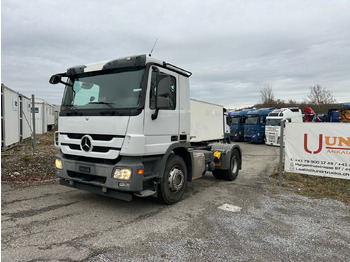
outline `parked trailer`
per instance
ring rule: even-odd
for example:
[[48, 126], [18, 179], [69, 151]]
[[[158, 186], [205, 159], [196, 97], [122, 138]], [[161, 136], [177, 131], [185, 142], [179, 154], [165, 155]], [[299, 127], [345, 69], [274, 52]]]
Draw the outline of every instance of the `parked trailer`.
[[266, 118], [270, 112], [274, 110], [276, 108], [270, 107], [272, 108], [262, 108], [257, 110], [253, 110], [247, 113], [247, 119], [245, 123], [244, 130], [244, 140], [248, 142], [255, 143], [264, 143], [265, 139], [265, 132]]
[[[174, 204], [182, 198], [187, 183], [203, 176], [208, 170], [217, 178], [231, 181], [235, 180], [241, 167], [242, 152], [239, 145], [209, 142], [223, 139], [223, 108], [208, 103], [190, 100], [190, 87], [189, 82], [190, 72], [173, 65], [146, 55], [118, 59], [86, 66], [78, 66], [70, 68], [64, 73], [53, 75], [50, 79], [51, 84], [62, 83], [66, 85], [59, 119], [58, 131], [55, 135], [55, 145], [61, 150], [56, 156], [56, 169], [61, 184], [129, 201], [133, 195], [140, 197], [157, 197], [163, 204]], [[68, 83], [61, 80], [68, 78]]]
[[265, 134], [265, 143], [268, 145], [280, 146], [281, 122], [282, 121], [291, 122], [295, 123], [296, 122], [303, 122], [303, 120], [302, 113], [300, 109], [296, 107], [292, 107], [294, 108], [286, 108], [276, 109], [269, 113], [269, 114], [266, 119]]
[[31, 137], [30, 109], [31, 100], [27, 97], [9, 88], [3, 84], [1, 84], [1, 139], [2, 143], [1, 147], [2, 151], [14, 146], [27, 139]]

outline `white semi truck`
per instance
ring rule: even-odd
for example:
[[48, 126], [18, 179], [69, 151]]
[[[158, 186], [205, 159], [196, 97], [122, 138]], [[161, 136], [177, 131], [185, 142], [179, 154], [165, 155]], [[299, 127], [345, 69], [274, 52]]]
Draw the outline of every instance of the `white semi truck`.
[[265, 144], [269, 145], [278, 146], [280, 145], [281, 126], [281, 122], [282, 120], [288, 122], [303, 122], [303, 120], [302, 113], [300, 109], [296, 107], [292, 108], [286, 108], [276, 109], [269, 113], [269, 114], [266, 119], [265, 134], [265, 140], [266, 138]]
[[71, 67], [66, 72], [53, 75], [50, 79], [51, 84], [63, 83], [65, 86], [59, 119], [58, 130], [55, 134], [55, 145], [61, 150], [56, 156], [56, 168], [60, 183], [64, 185], [129, 201], [133, 195], [141, 197], [155, 196], [164, 204], [174, 204], [182, 198], [187, 183], [202, 176], [210, 170], [217, 179], [235, 180], [242, 165], [242, 153], [239, 145], [214, 142], [224, 140], [223, 107], [208, 103], [190, 100], [190, 89], [189, 82], [190, 72], [173, 65], [146, 55], [121, 58], [101, 63]]

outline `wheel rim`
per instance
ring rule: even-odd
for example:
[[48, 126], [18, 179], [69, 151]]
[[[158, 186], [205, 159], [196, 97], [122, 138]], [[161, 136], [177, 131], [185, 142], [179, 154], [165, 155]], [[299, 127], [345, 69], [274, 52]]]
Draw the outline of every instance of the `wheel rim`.
[[174, 169], [173, 167], [169, 173], [169, 177], [168, 180], [169, 184], [169, 188], [172, 192], [176, 192], [180, 190], [183, 187], [184, 183], [184, 174], [180, 168], [174, 167]]
[[238, 168], [238, 164], [237, 157], [235, 156], [233, 156], [231, 160], [231, 170], [232, 174], [235, 174], [237, 172]]

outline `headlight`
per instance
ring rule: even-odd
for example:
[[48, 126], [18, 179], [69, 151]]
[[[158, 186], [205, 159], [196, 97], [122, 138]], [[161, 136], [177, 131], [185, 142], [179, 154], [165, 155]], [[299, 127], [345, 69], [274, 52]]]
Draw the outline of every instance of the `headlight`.
[[119, 168], [115, 169], [113, 177], [116, 179], [123, 180], [130, 180], [130, 179], [132, 175], [132, 170], [129, 168]]
[[62, 160], [57, 158], [56, 157], [55, 164], [57, 169], [63, 169]]

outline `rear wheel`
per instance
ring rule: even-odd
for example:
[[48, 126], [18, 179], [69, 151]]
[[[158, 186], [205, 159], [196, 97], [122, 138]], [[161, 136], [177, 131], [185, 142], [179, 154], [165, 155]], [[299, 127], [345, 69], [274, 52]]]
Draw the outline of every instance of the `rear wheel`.
[[183, 159], [179, 156], [175, 155], [171, 155], [167, 161], [162, 181], [159, 185], [159, 191], [158, 198], [160, 202], [170, 205], [175, 203], [179, 201], [182, 197], [184, 193], [187, 182], [187, 171], [185, 163]]
[[223, 177], [222, 170], [213, 170], [212, 172], [213, 176], [217, 179], [223, 179]]
[[230, 161], [230, 166], [228, 170], [221, 170], [222, 173], [221, 174], [222, 178], [229, 181], [233, 181], [237, 178], [239, 170], [239, 166], [240, 158], [239, 154], [237, 150], [233, 150]]

